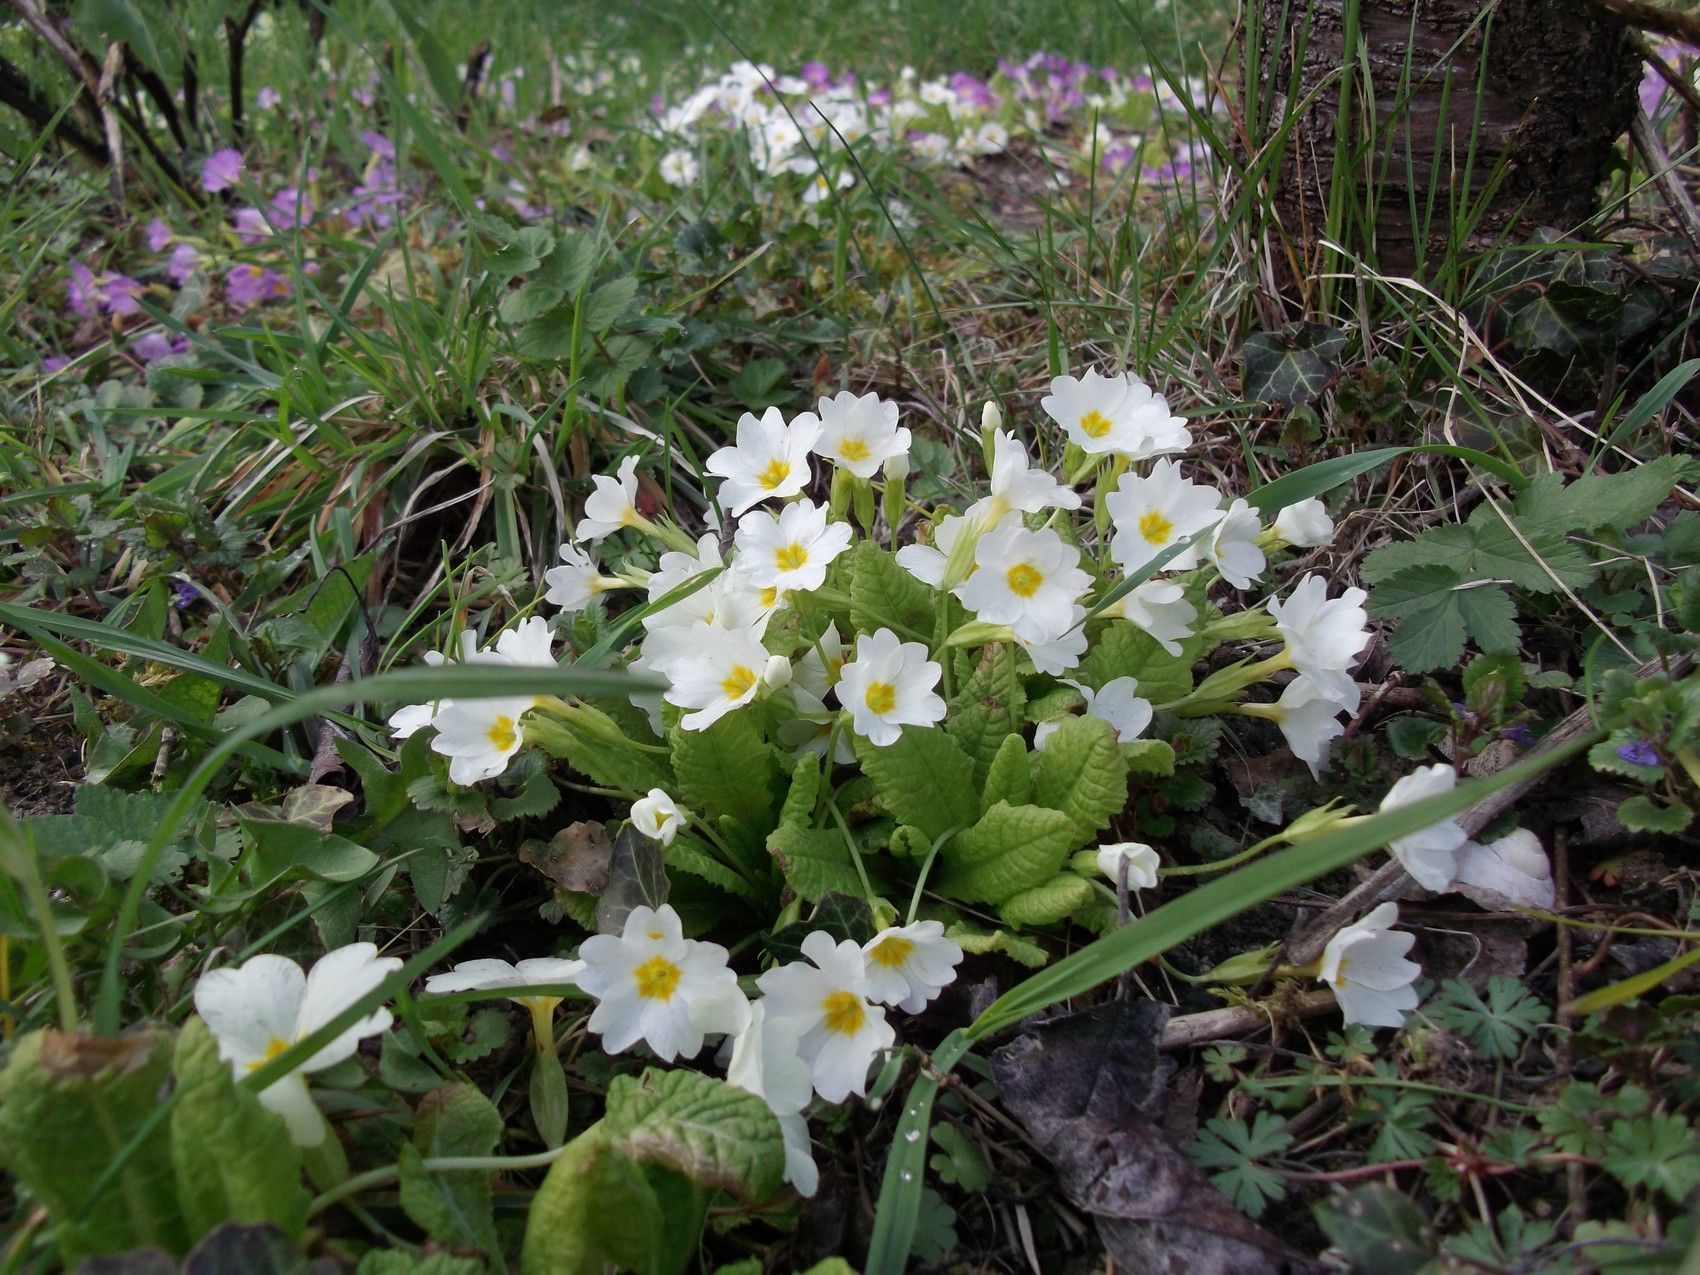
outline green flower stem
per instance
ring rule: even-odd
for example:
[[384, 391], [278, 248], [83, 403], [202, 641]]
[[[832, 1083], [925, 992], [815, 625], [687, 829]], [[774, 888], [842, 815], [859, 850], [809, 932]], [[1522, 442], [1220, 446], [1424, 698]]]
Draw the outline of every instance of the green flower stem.
[[655, 521], [640, 514], [635, 516], [633, 524], [635, 528], [660, 541], [669, 548], [678, 550], [694, 557], [697, 549], [696, 543], [679, 527], [666, 519]]
[[1250, 687], [1268, 679], [1277, 673], [1293, 667], [1289, 653], [1285, 648], [1279, 653], [1262, 661], [1237, 663], [1213, 673], [1186, 695], [1159, 707], [1186, 717], [1211, 715], [1232, 709], [1241, 693]]
[[920, 868], [904, 924], [911, 924], [915, 921], [922, 898], [925, 884], [934, 862], [946, 842], [964, 828], [959, 825], [946, 830], [934, 840]]
[[319, 1119], [324, 1126], [324, 1137], [317, 1146], [302, 1148], [303, 1165], [310, 1180], [322, 1191], [334, 1190], [349, 1180], [349, 1169], [342, 1145], [335, 1132], [321, 1114]]
[[1684, 747], [1676, 750], [1675, 758], [1682, 767], [1693, 784], [1700, 788], [1700, 757], [1690, 748]]
[[[445, 1157], [422, 1160], [421, 1167], [428, 1173], [467, 1171], [472, 1172], [514, 1172], [546, 1167], [561, 1155], [569, 1144], [525, 1156], [513, 1157]], [[401, 1170], [397, 1164], [379, 1167], [348, 1178], [315, 1198], [309, 1208], [309, 1217], [315, 1216], [346, 1199], [375, 1187], [386, 1185], [399, 1179]]]
[[862, 886], [865, 898], [872, 907], [875, 903], [876, 899], [860, 853], [853, 835], [835, 801], [829, 801], [827, 808], [835, 821], [844, 837]]
[[554, 1059], [556, 1055], [556, 1044], [553, 1031], [554, 1013], [556, 1007], [560, 1002], [558, 998], [542, 997], [528, 997], [523, 1002], [530, 1015], [536, 1051], [540, 1059]]
[[1262, 839], [1244, 850], [1224, 859], [1201, 864], [1185, 865], [1158, 869], [1158, 877], [1187, 876], [1211, 874], [1235, 867], [1255, 857], [1268, 849], [1283, 843], [1286, 836], [1282, 833]]
[[[61, 1029], [70, 1034], [78, 1029], [78, 1007], [68, 964], [59, 935], [53, 923], [50, 900], [41, 878], [34, 848], [26, 839], [20, 827], [5, 810], [0, 809], [0, 866], [20, 882], [39, 931], [52, 982]], [[10, 1003], [9, 951], [0, 947], [0, 983], [4, 983], [4, 999]]]

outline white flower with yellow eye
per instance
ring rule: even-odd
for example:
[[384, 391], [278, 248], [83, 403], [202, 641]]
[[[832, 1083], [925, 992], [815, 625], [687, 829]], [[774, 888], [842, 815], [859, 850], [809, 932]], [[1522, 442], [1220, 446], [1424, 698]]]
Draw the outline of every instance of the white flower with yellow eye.
[[864, 946], [869, 998], [912, 1014], [919, 1012], [956, 978], [956, 966], [963, 960], [962, 948], [944, 936], [944, 925], [936, 920], [925, 920], [883, 930]]
[[[252, 1073], [343, 1013], [370, 993], [403, 964], [398, 958], [379, 957], [373, 943], [354, 943], [326, 953], [307, 974], [293, 960], [270, 954], [257, 955], [240, 966], [213, 970], [199, 978], [194, 991], [194, 1006], [217, 1042], [220, 1058], [230, 1063], [236, 1079]], [[284, 1119], [296, 1144], [317, 1147], [325, 1138], [327, 1128], [307, 1089], [305, 1075], [327, 1069], [353, 1056], [361, 1040], [385, 1031], [393, 1021], [389, 1009], [380, 1008], [354, 1022], [288, 1074], [267, 1086], [259, 1095], [261, 1103]]]
[[794, 1023], [798, 1032], [798, 1053], [811, 1066], [815, 1091], [826, 1101], [836, 1103], [865, 1092], [867, 1073], [880, 1053], [893, 1045], [896, 1035], [881, 1006], [871, 1002], [866, 961], [861, 948], [852, 940], [836, 942], [825, 931], [814, 931], [805, 937], [800, 947], [807, 961], [797, 961], [765, 972], [757, 980], [769, 1019], [784, 1018]]
[[663, 1063], [697, 1055], [709, 1034], [734, 1034], [749, 1022], [749, 1004], [737, 988], [736, 974], [727, 967], [728, 952], [717, 944], [684, 939], [678, 915], [669, 904], [656, 909], [641, 905], [628, 914], [620, 936], [606, 934], [590, 937], [579, 948], [584, 967], [578, 979], [579, 987], [599, 1001], [588, 1022], [589, 1029], [601, 1036], [604, 1050], [620, 1054], [642, 1040]]
[[1045, 471], [1032, 467], [1026, 447], [1013, 433], [1002, 429], [995, 431], [990, 494], [974, 504], [965, 515], [977, 527], [988, 528], [996, 525], [1011, 512], [1032, 513], [1049, 508], [1072, 510], [1080, 508], [1080, 495]]
[[1329, 940], [1321, 959], [1319, 976], [1334, 992], [1346, 1024], [1401, 1027], [1408, 1012], [1416, 1008], [1419, 998], [1414, 986], [1422, 967], [1405, 958], [1416, 940], [1412, 934], [1391, 930], [1398, 919], [1397, 905], [1390, 902], [1381, 904], [1357, 922], [1342, 929]]
[[633, 803], [631, 810], [631, 822], [640, 833], [664, 846], [672, 844], [683, 821], [681, 812], [670, 796], [661, 788], [651, 788], [644, 797]]
[[784, 499], [802, 492], [812, 477], [808, 456], [821, 432], [820, 419], [811, 413], [802, 413], [787, 426], [778, 408], [769, 408], [760, 419], [747, 412], [738, 421], [734, 443], [711, 454], [704, 465], [708, 472], [726, 479], [718, 492], [719, 503], [736, 517], [766, 499]]
[[1250, 588], [1265, 569], [1267, 559], [1258, 541], [1263, 529], [1256, 514], [1244, 498], [1236, 498], [1222, 515], [1204, 544], [1205, 556], [1230, 586], [1241, 590]]
[[928, 726], [945, 718], [946, 704], [933, 690], [942, 675], [940, 665], [929, 659], [926, 647], [916, 642], [902, 643], [890, 629], [883, 629], [858, 637], [855, 660], [843, 665], [836, 688], [839, 703], [850, 712], [853, 730], [881, 748], [897, 742], [904, 724]]
[[1285, 600], [1270, 598], [1265, 605], [1286, 645], [1286, 654], [1292, 666], [1312, 680], [1327, 696], [1344, 701], [1353, 682], [1349, 671], [1370, 639], [1367, 612], [1362, 605], [1368, 596], [1361, 588], [1348, 588], [1338, 598], [1328, 599], [1326, 582], [1320, 575], [1308, 574], [1299, 580]]
[[821, 397], [818, 413], [822, 428], [813, 450], [819, 456], [865, 480], [871, 480], [888, 459], [907, 455], [911, 444], [911, 431], [898, 425], [899, 406], [873, 393], [858, 396], [846, 391], [831, 398]]
[[797, 662], [795, 670], [795, 686], [802, 688], [815, 698], [822, 701], [837, 683], [846, 659], [846, 649], [833, 620]]
[[663, 670], [670, 683], [663, 697], [672, 704], [688, 710], [679, 722], [684, 730], [705, 730], [727, 713], [752, 701], [760, 688], [769, 655], [756, 632], [750, 629], [726, 629], [717, 625], [697, 624], [681, 632], [682, 644], [678, 654], [667, 662]]
[[[647, 583], [647, 599], [651, 604], [707, 573], [724, 567], [718, 535], [704, 534], [697, 542], [697, 552], [693, 555], [675, 549], [662, 553]], [[714, 621], [719, 594], [716, 587], [723, 575], [708, 581], [674, 603], [643, 617], [643, 625], [648, 631]]]
[[566, 614], [574, 614], [584, 609], [600, 594], [610, 589], [624, 587], [623, 582], [603, 575], [594, 559], [575, 544], [569, 542], [559, 545], [559, 553], [564, 565], [549, 568], [544, 574], [546, 589], [544, 601], [559, 608]]
[[1137, 461], [1186, 450], [1192, 442], [1185, 420], [1171, 414], [1167, 401], [1131, 373], [1105, 377], [1089, 368], [1080, 380], [1066, 375], [1052, 380], [1051, 393], [1041, 400], [1040, 408], [1063, 428], [1069, 440], [1087, 454], [1115, 454]]
[[[420, 729], [430, 725], [445, 701], [406, 706], [391, 714], [387, 723], [394, 738], [405, 739]], [[476, 632], [470, 628], [459, 633], [457, 660], [462, 663], [485, 661], [495, 662], [496, 657], [491, 653], [478, 653]], [[442, 667], [451, 660], [449, 656], [439, 650], [428, 650], [421, 659], [427, 667]]]
[[691, 151], [683, 149], [675, 149], [664, 154], [658, 162], [657, 170], [663, 181], [676, 188], [683, 188], [695, 182], [700, 172], [699, 162]]
[[1077, 603], [1073, 608], [1069, 628], [1060, 634], [1039, 642], [1025, 641], [1017, 637], [1017, 643], [1032, 661], [1036, 670], [1042, 674], [1057, 676], [1078, 666], [1087, 651], [1088, 641], [1084, 626], [1086, 609]]
[[[1104, 720], [1112, 726], [1118, 744], [1134, 742], [1152, 722], [1153, 708], [1149, 701], [1137, 695], [1138, 681], [1130, 676], [1122, 676], [1105, 683], [1098, 691], [1068, 679], [1060, 679], [1080, 694], [1086, 702], [1086, 715]], [[1062, 724], [1059, 720], [1038, 723], [1035, 730], [1034, 747], [1041, 751], [1049, 737]]]
[[619, 464], [614, 479], [602, 474], [593, 476], [593, 493], [585, 500], [584, 515], [573, 533], [576, 540], [597, 542], [620, 529], [638, 527], [643, 520], [636, 507], [637, 486], [636, 471], [638, 457], [629, 455]]
[[1342, 712], [1355, 713], [1360, 701], [1360, 693], [1355, 683], [1348, 682], [1349, 692], [1342, 700], [1331, 696], [1308, 677], [1300, 675], [1287, 684], [1278, 701], [1272, 704], [1244, 704], [1239, 707], [1240, 714], [1272, 721], [1280, 728], [1290, 750], [1309, 767], [1314, 777], [1319, 778], [1333, 740], [1343, 735], [1346, 725], [1337, 719]]
[[[1159, 459], [1146, 477], [1131, 473], [1122, 475], [1115, 491], [1104, 498], [1114, 528], [1109, 554], [1124, 571], [1134, 571], [1176, 544], [1213, 525], [1220, 517], [1221, 495], [1216, 489], [1186, 480], [1173, 460]], [[1165, 570], [1182, 571], [1194, 568], [1202, 556], [1196, 544], [1165, 565]]]
[[850, 547], [852, 533], [848, 522], [827, 522], [827, 509], [805, 499], [786, 504], [776, 516], [761, 509], [742, 516], [735, 540], [737, 554], [734, 571], [756, 589], [774, 589], [780, 597], [793, 592], [807, 593], [823, 586], [828, 565]]
[[1162, 579], [1151, 579], [1143, 582], [1103, 611], [1102, 616], [1123, 618], [1153, 638], [1171, 657], [1181, 654], [1180, 642], [1193, 634], [1192, 626], [1197, 617], [1197, 608], [1187, 599], [1185, 588], [1178, 582]]
[[1041, 642], [1056, 638], [1070, 627], [1074, 603], [1092, 584], [1091, 576], [1079, 566], [1079, 551], [1048, 527], [1034, 532], [1022, 526], [1019, 517], [1011, 516], [981, 538], [975, 548], [975, 572], [953, 592], [983, 622], [1009, 625], [1019, 640]]
[[457, 784], [468, 785], [500, 775], [523, 744], [522, 715], [536, 705], [536, 697], [502, 697], [471, 700], [443, 701], [432, 722], [437, 732], [431, 743], [432, 750], [450, 759], [449, 778]]

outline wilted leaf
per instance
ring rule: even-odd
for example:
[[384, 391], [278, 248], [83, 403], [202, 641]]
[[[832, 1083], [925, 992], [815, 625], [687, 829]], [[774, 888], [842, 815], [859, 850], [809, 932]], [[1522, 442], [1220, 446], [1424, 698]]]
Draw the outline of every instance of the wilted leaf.
[[536, 869], [561, 889], [583, 894], [600, 895], [608, 887], [613, 855], [613, 844], [608, 838], [603, 824], [595, 821], [580, 821], [569, 825], [546, 841], [530, 840], [523, 843], [518, 853], [520, 860]]
[[722, 1081], [695, 1071], [649, 1069], [640, 1077], [617, 1077], [609, 1088], [604, 1128], [612, 1143], [638, 1162], [663, 1166], [703, 1185], [725, 1189], [745, 1200], [763, 1200], [779, 1190], [785, 1160], [779, 1124], [762, 1099]]
[[626, 918], [633, 909], [639, 906], [658, 908], [666, 901], [669, 888], [662, 848], [659, 843], [644, 836], [629, 824], [617, 837], [611, 855], [608, 883], [598, 902], [596, 912], [597, 928], [600, 933], [618, 933], [622, 931]]

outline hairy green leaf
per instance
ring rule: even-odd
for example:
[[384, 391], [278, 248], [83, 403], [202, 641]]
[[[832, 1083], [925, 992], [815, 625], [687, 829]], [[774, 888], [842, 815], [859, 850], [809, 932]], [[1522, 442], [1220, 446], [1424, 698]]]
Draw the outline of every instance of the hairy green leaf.
[[1126, 805], [1128, 764], [1118, 745], [1114, 728], [1101, 718], [1082, 716], [1064, 720], [1047, 740], [1045, 748], [1032, 756], [1035, 804], [1064, 812], [1073, 828], [1073, 847], [1088, 844]]

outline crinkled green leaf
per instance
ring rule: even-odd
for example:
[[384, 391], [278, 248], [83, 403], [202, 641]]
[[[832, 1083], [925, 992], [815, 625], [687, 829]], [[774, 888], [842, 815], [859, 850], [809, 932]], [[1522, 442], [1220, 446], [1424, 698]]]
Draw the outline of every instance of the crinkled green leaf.
[[775, 752], [761, 736], [755, 713], [745, 711], [726, 714], [704, 731], [686, 731], [676, 726], [668, 734], [678, 789], [672, 795], [687, 809], [715, 820], [726, 815], [752, 828], [765, 829], [771, 826], [775, 798], [774, 789], [780, 774]]
[[1006, 923], [1017, 928], [1048, 925], [1062, 922], [1093, 898], [1094, 892], [1092, 885], [1082, 877], [1071, 872], [1058, 873], [1049, 881], [1008, 898], [998, 906], [998, 913]]
[[1388, 642], [1399, 665], [1412, 672], [1425, 672], [1454, 666], [1461, 661], [1466, 640], [1474, 640], [1482, 651], [1516, 651], [1520, 640], [1515, 605], [1503, 587], [1476, 584], [1461, 578], [1454, 567], [1436, 564], [1409, 568], [1375, 586], [1368, 605], [1372, 614], [1398, 623]]
[[799, 757], [793, 766], [790, 785], [782, 803], [778, 819], [779, 825], [792, 824], [803, 827], [809, 826], [812, 822], [822, 783], [822, 759], [811, 754]]
[[467, 1084], [451, 1084], [429, 1093], [420, 1102], [415, 1117], [412, 1146], [401, 1148], [399, 1202], [410, 1219], [441, 1243], [493, 1253], [496, 1243], [490, 1174], [485, 1171], [432, 1172], [423, 1167], [423, 1159], [490, 1156], [503, 1134], [504, 1122], [499, 1112], [480, 1091]]
[[1034, 804], [1061, 811], [1069, 817], [1073, 828], [1072, 847], [1086, 844], [1126, 806], [1128, 764], [1117, 742], [1114, 728], [1106, 721], [1089, 715], [1065, 719], [1046, 741], [1046, 747], [1033, 756]]
[[697, 877], [727, 892], [753, 903], [764, 902], [764, 892], [751, 884], [713, 856], [703, 844], [685, 836], [680, 836], [664, 850], [664, 857], [670, 871], [681, 871]]
[[520, 1265], [521, 1275], [604, 1275], [610, 1268], [650, 1272], [662, 1245], [663, 1217], [661, 1206], [640, 1165], [614, 1145], [600, 1122], [572, 1140], [551, 1166], [528, 1211]]
[[609, 1087], [603, 1127], [611, 1143], [637, 1162], [664, 1166], [704, 1186], [726, 1190], [746, 1201], [762, 1201], [780, 1190], [784, 1165], [783, 1144], [777, 1120], [761, 1098], [716, 1078], [691, 1070], [650, 1068], [639, 1077], [618, 1076]]
[[1026, 741], [1019, 735], [1011, 734], [1004, 738], [988, 769], [980, 804], [982, 813], [1001, 801], [1014, 805], [1029, 804], [1032, 792], [1032, 777]]
[[1683, 832], [1692, 821], [1694, 813], [1691, 807], [1679, 801], [1662, 803], [1644, 794], [1637, 794], [1625, 800], [1617, 809], [1618, 820], [1627, 831], [1672, 835]]
[[848, 846], [838, 828], [812, 829], [793, 824], [785, 824], [774, 830], [767, 839], [767, 848], [792, 891], [809, 902], [817, 902], [830, 892], [860, 893], [862, 886]]
[[900, 824], [915, 827], [932, 839], [955, 827], [964, 827], [973, 822], [978, 813], [978, 788], [974, 781], [974, 763], [958, 742], [944, 731], [934, 727], [903, 726], [899, 740], [882, 748], [857, 735], [854, 749], [864, 772], [873, 782], [886, 811]]
[[1138, 680], [1138, 695], [1155, 704], [1169, 703], [1186, 695], [1193, 687], [1192, 668], [1200, 644], [1195, 640], [1182, 642], [1180, 656], [1170, 656], [1155, 639], [1126, 620], [1116, 619], [1106, 624], [1093, 640], [1090, 650], [1075, 672], [1073, 679], [1096, 690], [1118, 677], [1129, 676]]
[[851, 619], [857, 631], [871, 633], [881, 628], [890, 628], [905, 640], [922, 640], [932, 633], [939, 602], [932, 590], [897, 564], [894, 556], [870, 540], [861, 540], [847, 555], [850, 566]]
[[1038, 943], [1006, 930], [986, 931], [964, 922], [959, 922], [947, 927], [946, 936], [969, 954], [1003, 953], [1019, 964], [1036, 969], [1048, 964], [1048, 954]]
[[1026, 698], [1017, 674], [1014, 648], [1006, 644], [994, 644], [984, 649], [978, 665], [950, 702], [944, 730], [966, 750], [974, 763], [977, 783], [981, 782], [1005, 739], [1021, 728]]
[[1057, 874], [1074, 844], [1074, 826], [1067, 813], [1035, 805], [1012, 806], [999, 801], [972, 826], [948, 841], [941, 856], [944, 870], [940, 886], [947, 895], [970, 902], [1001, 903], [1024, 891], [1044, 884]]
[[272, 1222], [291, 1240], [299, 1240], [305, 1227], [309, 1198], [301, 1180], [301, 1155], [281, 1117], [263, 1107], [254, 1093], [235, 1085], [230, 1064], [219, 1058], [217, 1042], [197, 1015], [190, 1017], [178, 1033], [173, 1067], [179, 1096], [170, 1116], [170, 1144], [178, 1197], [191, 1242], [223, 1222]]

